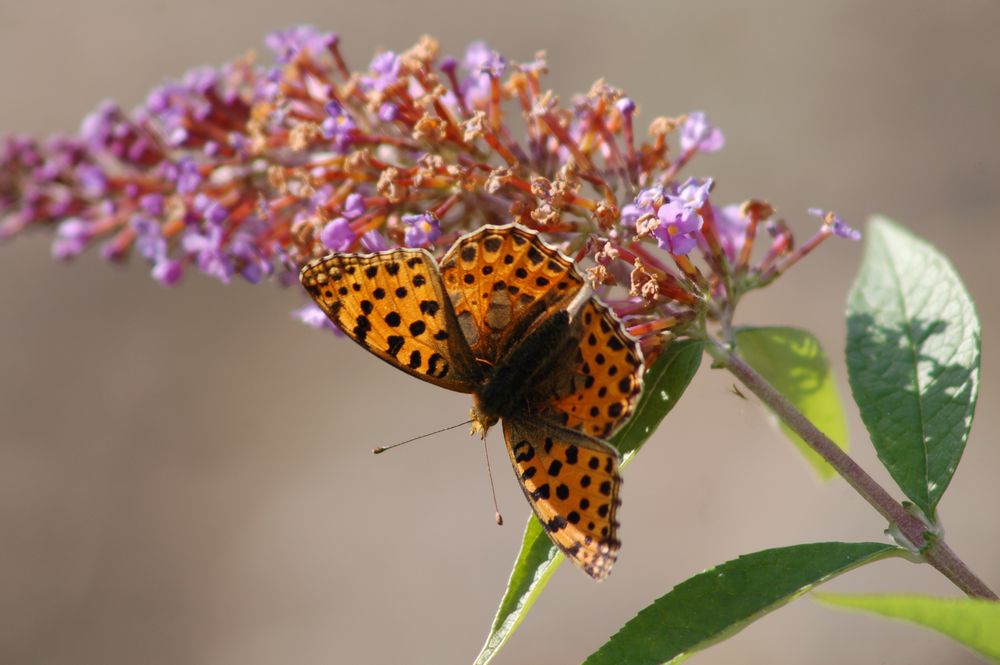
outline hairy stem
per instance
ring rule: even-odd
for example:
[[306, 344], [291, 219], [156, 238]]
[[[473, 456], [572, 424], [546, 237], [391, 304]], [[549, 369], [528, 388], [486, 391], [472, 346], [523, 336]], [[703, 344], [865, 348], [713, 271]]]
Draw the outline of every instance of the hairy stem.
[[766, 404], [772, 411], [830, 465], [869, 503], [898, 530], [920, 552], [920, 556], [970, 597], [998, 600], [997, 595], [977, 577], [940, 537], [929, 535], [925, 524], [909, 512], [851, 458], [824, 434], [793, 405], [740, 357], [715, 340], [705, 348], [716, 362], [727, 369]]

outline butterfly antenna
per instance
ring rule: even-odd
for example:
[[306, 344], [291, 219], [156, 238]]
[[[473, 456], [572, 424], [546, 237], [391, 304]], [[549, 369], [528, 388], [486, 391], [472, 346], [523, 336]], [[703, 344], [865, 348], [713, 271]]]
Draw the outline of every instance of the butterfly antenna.
[[486, 462], [495, 512], [495, 520], [498, 525], [503, 525], [503, 519], [499, 510], [495, 491], [495, 487], [493, 479], [488, 451], [485, 438], [483, 439], [484, 449], [484, 454], [486, 458]]
[[377, 447], [372, 449], [372, 453], [377, 455], [389, 450], [411, 442], [437, 434], [470, 424], [473, 420], [469, 420], [460, 423], [414, 437], [410, 439], [386, 446]]

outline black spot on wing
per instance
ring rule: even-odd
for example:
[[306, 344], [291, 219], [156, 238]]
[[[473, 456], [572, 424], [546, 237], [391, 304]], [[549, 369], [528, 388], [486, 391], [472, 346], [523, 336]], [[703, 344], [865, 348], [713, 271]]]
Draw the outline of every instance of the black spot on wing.
[[428, 360], [428, 368], [427, 373], [431, 376], [438, 378], [441, 378], [447, 374], [449, 368], [448, 364], [441, 355], [437, 353], [433, 353]]
[[387, 339], [388, 346], [387, 347], [387, 353], [395, 358], [404, 345], [405, 340], [402, 336], [390, 335]]

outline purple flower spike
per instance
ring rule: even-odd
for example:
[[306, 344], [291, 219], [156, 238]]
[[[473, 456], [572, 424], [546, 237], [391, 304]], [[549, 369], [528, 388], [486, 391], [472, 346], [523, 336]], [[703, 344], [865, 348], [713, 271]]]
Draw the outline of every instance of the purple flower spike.
[[104, 197], [108, 190], [108, 181], [106, 175], [99, 167], [92, 165], [82, 165], [76, 169], [77, 178], [82, 194], [88, 198], [97, 199]]
[[230, 264], [238, 267], [240, 275], [251, 284], [257, 284], [265, 277], [270, 275], [273, 271], [272, 264], [261, 255], [262, 248], [249, 228], [245, 227], [234, 234], [227, 249]]
[[158, 281], [165, 286], [173, 286], [177, 284], [183, 275], [183, 267], [181, 262], [164, 257], [155, 263], [151, 272], [152, 276]]
[[714, 181], [710, 178], [703, 181], [689, 178], [680, 188], [676, 197], [669, 197], [672, 199], [676, 198], [686, 207], [694, 211], [699, 211], [708, 199], [710, 192], [714, 185]]
[[468, 46], [463, 62], [464, 69], [468, 72], [468, 76], [460, 84], [462, 97], [470, 107], [477, 108], [485, 105], [490, 95], [490, 78], [488, 74], [492, 70], [491, 65], [495, 67], [498, 63], [494, 59], [495, 53], [483, 41], [474, 42]]
[[676, 199], [667, 202], [660, 207], [657, 214], [660, 224], [654, 231], [659, 247], [666, 250], [675, 255], [687, 255], [697, 244], [697, 235], [701, 228], [703, 221], [696, 211], [685, 205], [683, 201]]
[[187, 230], [182, 237], [181, 244], [185, 251], [195, 255], [197, 265], [200, 271], [225, 283], [229, 283], [234, 270], [231, 262], [222, 248], [222, 227], [212, 225], [205, 228], [205, 234], [199, 233], [192, 229]]
[[107, 144], [114, 131], [113, 124], [121, 114], [118, 104], [110, 100], [103, 100], [96, 109], [85, 117], [82, 122], [80, 132], [81, 138], [89, 143], [95, 148], [100, 148]]
[[167, 243], [161, 233], [159, 224], [152, 218], [137, 214], [130, 219], [130, 224], [136, 234], [135, 246], [140, 255], [149, 260], [153, 261], [164, 255], [167, 249]]
[[478, 74], [489, 61], [493, 54], [493, 50], [489, 48], [485, 42], [481, 41], [469, 43], [463, 61], [463, 65], [467, 72]]
[[630, 115], [636, 111], [636, 103], [630, 97], [622, 97], [616, 101], [615, 106], [620, 112], [626, 115]]
[[54, 242], [52, 246], [52, 255], [58, 259], [68, 259], [76, 256], [84, 250], [91, 236], [89, 226], [86, 222], [77, 218], [71, 218], [59, 224]]
[[715, 221], [721, 247], [730, 263], [735, 263], [746, 241], [746, 232], [750, 219], [741, 213], [741, 206], [736, 203], [722, 207], [713, 207]]
[[336, 329], [333, 323], [321, 309], [315, 303], [310, 303], [295, 310], [291, 313], [294, 318], [307, 325], [314, 328], [335, 331]]
[[[701, 112], [693, 112], [681, 122], [656, 116], [647, 133], [635, 134], [636, 99], [600, 80], [585, 94], [559, 99], [542, 79], [549, 71], [542, 51], [529, 62], [511, 63], [483, 42], [472, 43], [459, 58], [440, 57], [440, 43], [428, 35], [407, 51], [381, 51], [355, 72], [342, 57], [337, 36], [304, 25], [270, 33], [265, 42], [278, 56], [265, 63], [238, 58], [220, 67], [200, 67], [153, 90], [139, 108], [129, 113], [113, 102], [101, 103], [75, 136], [0, 138], [0, 240], [35, 227], [54, 234], [53, 254], [66, 259], [93, 247], [109, 260], [144, 259], [155, 280], [171, 286], [193, 269], [226, 282], [238, 277], [254, 283], [269, 279], [283, 286], [297, 285], [302, 266], [330, 251], [382, 252], [408, 246], [437, 250], [483, 223], [518, 222], [556, 235], [555, 239], [597, 262], [587, 276], [596, 285], [629, 287], [629, 297], [610, 302], [653, 356], [663, 347], [666, 329], [683, 336], [709, 305], [722, 312], [747, 291], [766, 285], [831, 234], [856, 239], [861, 235], [832, 212], [812, 211], [824, 220], [811, 239], [794, 250], [791, 234], [763, 199], [750, 198], [743, 206], [714, 207], [711, 178], [687, 179], [692, 157], [723, 148], [724, 136]], [[765, 222], [774, 239], [760, 263], [750, 262], [758, 223]], [[333, 327], [312, 304], [295, 315], [314, 326]], [[740, 279], [724, 280], [729, 266]]]
[[322, 50], [338, 42], [338, 36], [332, 33], [322, 33], [312, 26], [306, 25], [301, 25], [269, 33], [265, 38], [265, 45], [274, 52], [277, 61], [281, 63], [289, 63], [299, 52], [308, 51], [312, 54], [317, 54]]
[[534, 74], [540, 76], [548, 72], [548, 64], [544, 52], [538, 52], [532, 61], [521, 63], [520, 66], [521, 71]]
[[623, 206], [621, 213], [621, 223], [628, 227], [634, 227], [638, 218], [646, 214], [651, 214], [655, 212], [653, 207], [656, 201], [665, 198], [664, 192], [662, 187], [658, 185], [640, 191], [632, 203]]
[[357, 218], [364, 214], [365, 210], [364, 205], [364, 197], [357, 192], [349, 194], [343, 206], [342, 215], [347, 219], [352, 220]]
[[160, 194], [148, 194], [142, 196], [139, 200], [140, 207], [148, 214], [154, 216], [159, 216], [163, 214], [165, 210], [165, 198]]
[[438, 239], [441, 235], [440, 224], [438, 219], [430, 213], [425, 212], [417, 215], [402, 215], [402, 222], [407, 226], [404, 237], [405, 245], [409, 247], [426, 247]]
[[346, 251], [354, 240], [355, 236], [349, 225], [348, 220], [343, 217], [338, 217], [333, 220], [324, 226], [320, 233], [320, 240], [328, 249], [338, 252]]
[[681, 129], [680, 142], [682, 150], [687, 151], [696, 147], [701, 152], [716, 152], [724, 146], [724, 135], [719, 129], [709, 124], [704, 113], [700, 111], [689, 113]]
[[207, 196], [199, 193], [195, 198], [194, 203], [194, 209], [201, 214], [204, 220], [209, 223], [215, 225], [219, 225], [227, 219], [228, 215], [228, 210], [216, 201]]
[[393, 247], [384, 236], [375, 229], [368, 231], [361, 236], [361, 245], [366, 251], [374, 253], [385, 251]]
[[185, 194], [192, 194], [197, 192], [203, 180], [197, 165], [191, 157], [182, 157], [175, 163], [166, 166], [166, 171], [165, 176], [170, 180], [174, 182], [178, 193]]
[[388, 103], [384, 103], [380, 105], [378, 112], [378, 117], [385, 122], [390, 122], [395, 120], [398, 115], [399, 109], [396, 104]]
[[830, 211], [826, 211], [818, 208], [809, 208], [808, 213], [823, 219], [824, 226], [829, 227], [834, 234], [840, 237], [851, 240], [857, 241], [861, 239], [862, 235], [860, 231], [851, 227], [838, 215]]
[[332, 101], [327, 104], [325, 109], [328, 115], [322, 122], [321, 127], [324, 137], [332, 140], [337, 151], [343, 153], [347, 150], [353, 132], [356, 128], [356, 123], [336, 101]]
[[362, 83], [365, 88], [369, 90], [382, 91], [399, 80], [399, 75], [401, 64], [401, 59], [397, 54], [391, 51], [385, 51], [375, 56], [370, 65], [370, 69], [374, 76], [367, 76], [362, 78]]
[[498, 78], [502, 77], [507, 65], [506, 59], [496, 51], [491, 51], [489, 56], [482, 66], [482, 72], [485, 73], [494, 78]]

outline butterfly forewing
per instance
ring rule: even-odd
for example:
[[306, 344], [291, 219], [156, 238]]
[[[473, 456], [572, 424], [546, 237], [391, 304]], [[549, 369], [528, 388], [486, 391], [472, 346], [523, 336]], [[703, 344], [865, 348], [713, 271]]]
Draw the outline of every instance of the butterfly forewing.
[[606, 577], [617, 556], [618, 548], [616, 512], [620, 502], [618, 496], [621, 482], [618, 470], [619, 456], [610, 445], [575, 431], [538, 420], [513, 418], [504, 420], [503, 429], [508, 451], [520, 484], [535, 514], [550, 538], [566, 556], [593, 578], [600, 580]]
[[536, 232], [514, 225], [502, 226], [486, 226], [459, 239], [441, 261], [441, 275], [463, 331], [476, 357], [495, 364], [504, 351], [543, 314], [558, 303], [571, 299], [584, 284], [572, 261], [542, 241]]
[[389, 363], [419, 378], [452, 390], [471, 392], [480, 381], [480, 373], [456, 320], [433, 259], [427, 251], [416, 249], [400, 249], [374, 254], [336, 254], [311, 262], [301, 272], [300, 279], [307, 292], [338, 327], [359, 344]]

